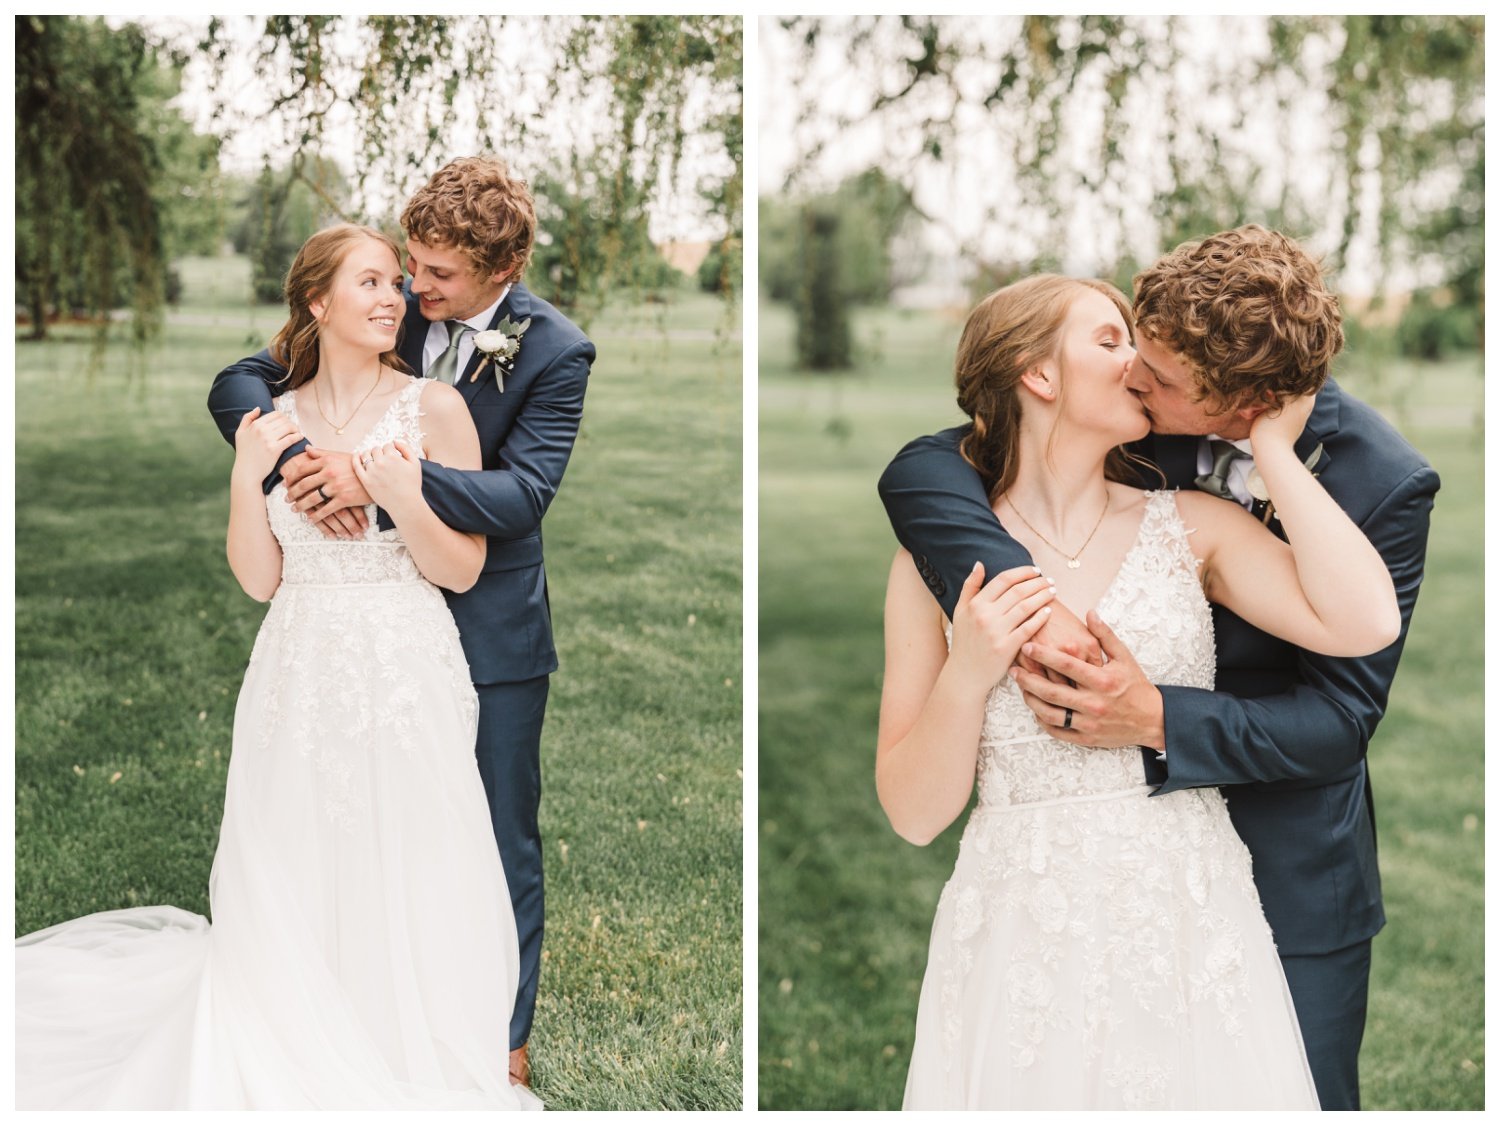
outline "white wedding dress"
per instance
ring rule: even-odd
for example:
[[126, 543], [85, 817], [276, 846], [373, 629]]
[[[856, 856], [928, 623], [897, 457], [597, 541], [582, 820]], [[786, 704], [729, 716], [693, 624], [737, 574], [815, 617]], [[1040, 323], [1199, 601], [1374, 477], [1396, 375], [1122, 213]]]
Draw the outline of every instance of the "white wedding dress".
[[[519, 965], [514, 920], [474, 752], [477, 704], [453, 619], [439, 590], [421, 577], [398, 532], [371, 528], [357, 541], [328, 541], [287, 504], [280, 484], [267, 499], [271, 526], [284, 551], [283, 579], [259, 632], [238, 701], [221, 832], [210, 881], [212, 923], [172, 906], [110, 911], [61, 924], [16, 940], [17, 1105], [27, 1108], [532, 1109], [541, 1104], [508, 1081], [508, 1029]], [[360, 445], [361, 450], [398, 438], [420, 443], [420, 381], [413, 379]], [[276, 404], [296, 422], [296, 394], [288, 391]]]
[[[1008, 679], [990, 693], [977, 764], [979, 799], [964, 832], [956, 868], [938, 903], [905, 1096], [906, 1109], [1318, 1109], [1289, 991], [1251, 877], [1251, 861], [1217, 789], [1196, 789], [1149, 797], [1140, 750], [1079, 748], [1047, 737]], [[1172, 492], [1147, 493], [1141, 531], [1097, 608], [1153, 682], [1213, 688], [1215, 660], [1211, 617]]]

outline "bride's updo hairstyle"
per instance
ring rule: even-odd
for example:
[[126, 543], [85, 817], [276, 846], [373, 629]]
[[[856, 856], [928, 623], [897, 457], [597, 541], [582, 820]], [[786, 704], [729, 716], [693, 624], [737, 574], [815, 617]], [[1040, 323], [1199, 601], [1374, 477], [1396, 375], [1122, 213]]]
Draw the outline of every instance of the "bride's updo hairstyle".
[[[396, 263], [401, 263], [401, 251], [390, 237], [371, 227], [342, 222], [315, 233], [300, 248], [285, 278], [283, 290], [291, 315], [268, 346], [271, 357], [288, 368], [285, 386], [289, 390], [309, 381], [317, 372], [319, 360], [319, 322], [310, 309], [310, 303], [329, 293], [337, 273], [351, 249], [361, 239], [374, 240], [389, 248]], [[380, 356], [382, 364], [407, 373], [409, 368], [393, 348]], [[405, 310], [397, 314], [399, 323]]]
[[[969, 315], [958, 346], [954, 368], [958, 405], [973, 422], [960, 444], [960, 453], [980, 474], [992, 504], [1014, 483], [1019, 468], [1021, 408], [1020, 378], [1039, 363], [1057, 359], [1061, 346], [1061, 332], [1073, 301], [1088, 289], [1107, 296], [1119, 312], [1129, 332], [1134, 331], [1130, 304], [1116, 287], [1099, 279], [1075, 279], [1053, 274], [1030, 276], [988, 295]], [[1119, 481], [1134, 480], [1128, 465], [1138, 460], [1121, 449], [1112, 450], [1106, 461], [1106, 477]], [[1057, 403], [1066, 395], [1067, 380], [1064, 371]]]

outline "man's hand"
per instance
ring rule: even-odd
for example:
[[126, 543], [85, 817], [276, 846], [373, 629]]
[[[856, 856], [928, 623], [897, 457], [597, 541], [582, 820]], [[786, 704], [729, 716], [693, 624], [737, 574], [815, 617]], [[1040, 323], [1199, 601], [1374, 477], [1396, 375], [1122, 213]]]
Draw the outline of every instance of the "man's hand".
[[1022, 690], [1024, 699], [1051, 736], [1063, 741], [1086, 746], [1111, 747], [1140, 746], [1162, 749], [1165, 743], [1162, 697], [1158, 689], [1147, 679], [1129, 650], [1094, 611], [1089, 611], [1087, 629], [1097, 639], [1109, 661], [1100, 668], [1035, 640], [1022, 647], [1025, 655], [1073, 684], [1059, 683], [1017, 666], [1010, 673]]
[[369, 525], [362, 507], [372, 500], [354, 471], [353, 454], [309, 448], [305, 452], [287, 461], [281, 471], [288, 490], [288, 500], [297, 511], [304, 512], [329, 538], [359, 538]]
[[[1081, 620], [1060, 601], [1054, 600], [1049, 618], [1032, 640], [1033, 644], [1097, 665], [1104, 664], [1104, 655], [1095, 636]], [[1024, 654], [1018, 661], [1025, 670], [1060, 684], [1070, 683], [1062, 674], [1041, 664]]]

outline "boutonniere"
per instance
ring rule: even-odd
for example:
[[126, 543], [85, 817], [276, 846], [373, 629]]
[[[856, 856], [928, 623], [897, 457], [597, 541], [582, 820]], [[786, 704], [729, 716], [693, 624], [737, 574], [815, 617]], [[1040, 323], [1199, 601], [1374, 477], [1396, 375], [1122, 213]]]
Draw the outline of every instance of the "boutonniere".
[[[1269, 491], [1258, 469], [1252, 467], [1246, 476], [1245, 485], [1250, 494], [1258, 501], [1265, 502], [1270, 500]], [[1323, 454], [1323, 445], [1319, 443], [1303, 464], [1310, 472]], [[1268, 525], [1275, 516], [1275, 506], [1268, 503], [1262, 521]], [[1315, 479], [1318, 473], [1313, 473]]]
[[504, 392], [503, 375], [512, 371], [523, 337], [531, 322], [529, 317], [519, 323], [513, 322], [507, 317], [501, 320], [495, 328], [477, 333], [474, 338], [474, 347], [485, 357], [471, 376], [470, 381], [475, 382], [488, 363], [493, 362], [496, 368], [496, 380], [499, 391]]

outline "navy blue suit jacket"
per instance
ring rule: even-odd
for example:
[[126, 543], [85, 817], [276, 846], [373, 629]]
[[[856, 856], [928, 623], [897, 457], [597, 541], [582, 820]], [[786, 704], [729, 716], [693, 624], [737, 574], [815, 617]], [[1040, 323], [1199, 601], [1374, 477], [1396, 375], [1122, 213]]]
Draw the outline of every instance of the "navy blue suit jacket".
[[[490, 363], [476, 381], [469, 379], [483, 359], [476, 349], [456, 387], [468, 403], [479, 437], [484, 467], [477, 471], [456, 470], [423, 460], [423, 495], [433, 510], [448, 526], [487, 536], [487, 558], [477, 583], [462, 595], [444, 591], [459, 628], [474, 683], [514, 682], [548, 674], [557, 668], [543, 564], [541, 521], [561, 482], [578, 430], [588, 376], [596, 350], [580, 329], [549, 304], [516, 283], [496, 311], [489, 328], [508, 316], [514, 323], [531, 318], [502, 394]], [[208, 403], [217, 425], [231, 445], [241, 416], [256, 405], [269, 412], [286, 370], [264, 351], [225, 368], [214, 380]], [[413, 372], [422, 372], [421, 359], [429, 325], [409, 292], [399, 351]], [[305, 442], [288, 449], [277, 466], [304, 450]], [[266, 479], [267, 491], [279, 480], [279, 472]], [[392, 526], [383, 510], [379, 515], [382, 528]]]
[[[1264, 908], [1282, 955], [1322, 954], [1371, 937], [1384, 923], [1375, 848], [1374, 814], [1364, 756], [1384, 711], [1423, 574], [1429, 518], [1440, 479], [1427, 462], [1377, 412], [1327, 381], [1296, 449], [1306, 459], [1320, 442], [1324, 452], [1313, 468], [1325, 488], [1371, 540], [1392, 573], [1404, 624], [1398, 641], [1372, 656], [1354, 659], [1315, 655], [1272, 637], [1218, 606], [1213, 607], [1218, 665], [1215, 692], [1163, 684], [1166, 760], [1143, 750], [1147, 779], [1162, 793], [1189, 787], [1222, 786], [1236, 829], [1249, 847]], [[911, 551], [928, 586], [951, 616], [959, 589], [977, 558], [990, 574], [1031, 562], [1029, 553], [1006, 534], [994, 515], [977, 474], [957, 453], [961, 428], [918, 439], [902, 450], [880, 478], [880, 493], [899, 541]], [[1160, 466], [1170, 487], [1192, 487], [1196, 472], [1197, 438], [1150, 436], [1134, 448]]]

